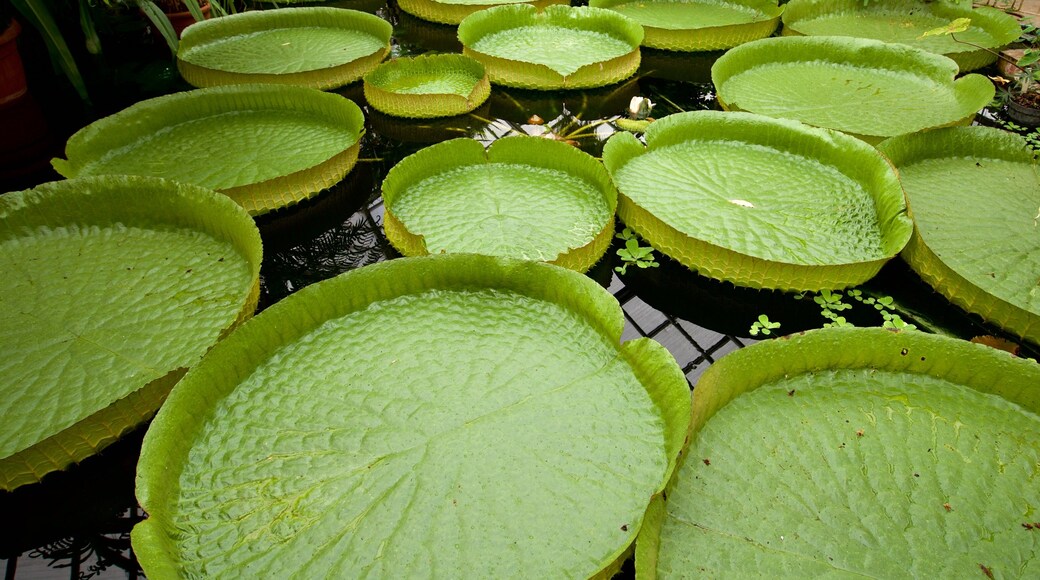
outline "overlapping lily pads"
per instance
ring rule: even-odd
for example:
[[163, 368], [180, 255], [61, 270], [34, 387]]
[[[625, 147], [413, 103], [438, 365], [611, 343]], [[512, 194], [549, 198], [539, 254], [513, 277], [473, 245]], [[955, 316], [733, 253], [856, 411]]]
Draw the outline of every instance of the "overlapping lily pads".
[[433, 573], [464, 578], [499, 578], [522, 572], [533, 577], [588, 577], [614, 567], [638, 532], [649, 500], [669, 479], [689, 426], [690, 396], [682, 371], [663, 347], [645, 338], [619, 345], [624, 319], [618, 304], [601, 286], [581, 275], [549, 264], [469, 255], [448, 255], [392, 260], [313, 285], [276, 304], [221, 342], [177, 386], [146, 435], [138, 470], [138, 498], [150, 517], [133, 529], [133, 547], [146, 573], [153, 578], [233, 574], [255, 577], [314, 576], [328, 573], [405, 578]]
[[257, 303], [261, 251], [259, 233], [249, 216], [230, 200], [211, 191], [152, 178], [102, 177], [63, 181], [0, 196], [0, 326], [0, 397], [4, 399], [3, 428], [0, 432], [0, 491], [13, 489], [86, 458], [150, 417], [174, 384], [231, 326], [251, 315]]
[[568, 0], [400, 0], [398, 4], [402, 11], [425, 20], [444, 24], [457, 25], [466, 17], [475, 12], [494, 7], [505, 5], [529, 4], [540, 10], [551, 5], [569, 5]]
[[1033, 343], [1040, 343], [1040, 227], [1040, 182], [1034, 155], [1021, 137], [1001, 130], [979, 127], [963, 127], [892, 139], [878, 146], [898, 168], [908, 199], [916, 230], [902, 256], [924, 280], [957, 305]]
[[673, 51], [702, 51], [726, 49], [747, 42], [770, 36], [777, 29], [783, 9], [773, 0], [591, 0], [589, 5], [613, 10], [631, 18], [643, 26], [645, 34], [642, 46]]
[[490, 94], [490, 83], [483, 65], [470, 57], [454, 54], [424, 55], [413, 58], [399, 58], [383, 64], [364, 77], [364, 92], [366, 101], [374, 108], [389, 115], [412, 118], [428, 118], [452, 116], [470, 112], [485, 102]]
[[793, 290], [814, 290], [852, 286], [866, 281], [903, 248], [912, 231], [899, 182], [891, 167], [875, 149], [855, 138], [789, 121], [747, 114], [704, 111], [671, 115], [652, 123], [646, 131], [646, 147], [629, 133], [613, 135], [604, 148], [603, 159], [620, 192], [618, 212], [623, 221], [656, 248], [701, 274], [744, 286]]
[[550, 6], [541, 11], [530, 5], [507, 5], [484, 10], [466, 17], [459, 27], [458, 36], [464, 47], [464, 53], [482, 62], [488, 70], [492, 83], [514, 87], [544, 90], [591, 88], [616, 83], [632, 75], [638, 68], [640, 59], [639, 46], [643, 39], [643, 28], [631, 19], [609, 10], [589, 7]]
[[636, 562], [640, 578], [763, 576], [975, 577], [1031, 577], [1040, 572], [1035, 506], [1040, 505], [1040, 486], [1032, 485], [1040, 459], [1040, 365], [981, 345], [913, 331], [896, 333], [881, 329], [832, 328], [755, 345], [722, 358], [705, 372], [694, 391], [693, 440], [663, 502], [656, 499], [638, 540]]
[[142, 101], [122, 111], [88, 125], [70, 138], [65, 149], [68, 160], [56, 159], [51, 162], [63, 177], [124, 174], [161, 177], [198, 185], [225, 193], [255, 216], [302, 201], [340, 181], [355, 164], [364, 123], [363, 114], [353, 102], [338, 95], [300, 87], [272, 85], [238, 85], [195, 90]]
[[[959, 66], [961, 72], [977, 69], [995, 62], [1000, 48], [1016, 40], [1021, 32], [1016, 19], [999, 9], [919, 0], [876, 0], [866, 3], [859, 0], [793, 0], [787, 4], [783, 17], [784, 35], [845, 36], [876, 39], [881, 41], [906, 44], [952, 58]], [[921, 36], [927, 31], [944, 26], [958, 18], [969, 18], [971, 23], [968, 29], [953, 36], [947, 35]]]
[[406, 256], [462, 252], [545, 261], [580, 271], [585, 271], [600, 259], [612, 241], [617, 192], [602, 165], [591, 156], [567, 144], [536, 137], [510, 137], [495, 141], [486, 152], [479, 142], [469, 139], [458, 139], [431, 146], [401, 161], [391, 170], [383, 184], [383, 196], [386, 207], [385, 227], [388, 239]]
[[885, 138], [944, 126], [970, 123], [978, 111], [991, 102], [995, 92], [993, 85], [984, 75], [971, 74], [956, 78], [958, 67], [951, 59], [908, 46], [847, 37], [787, 37], [757, 40], [732, 49], [720, 58], [711, 70], [719, 102], [724, 108], [798, 120], [811, 125], [839, 130], [875, 143]]
[[358, 80], [378, 65], [389, 52], [392, 27], [388, 22], [372, 14], [348, 9], [317, 7], [244, 12], [201, 22], [188, 28], [182, 36], [177, 56], [178, 67], [185, 80], [198, 87], [251, 83], [279, 83], [326, 89], [342, 86]]

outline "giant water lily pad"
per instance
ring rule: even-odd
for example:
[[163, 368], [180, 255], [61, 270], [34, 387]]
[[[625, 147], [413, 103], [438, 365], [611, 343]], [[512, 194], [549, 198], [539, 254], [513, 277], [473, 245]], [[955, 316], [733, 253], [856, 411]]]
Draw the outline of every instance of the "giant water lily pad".
[[374, 108], [389, 115], [412, 118], [429, 118], [459, 115], [472, 111], [485, 102], [490, 94], [490, 82], [482, 64], [467, 56], [455, 54], [438, 54], [395, 59], [379, 66], [364, 78], [364, 92], [366, 101]]
[[856, 138], [794, 122], [747, 114], [704, 111], [671, 115], [652, 123], [646, 131], [646, 148], [632, 134], [620, 133], [609, 139], [602, 157], [620, 192], [618, 215], [654, 247], [706, 276], [756, 288], [815, 290], [857, 285], [870, 278], [905, 246], [912, 229], [897, 176], [879, 152]]
[[68, 160], [56, 159], [51, 162], [63, 177], [121, 174], [163, 177], [224, 192], [254, 215], [297, 203], [340, 181], [355, 164], [364, 122], [360, 109], [349, 99], [308, 88], [272, 85], [238, 85], [195, 90], [142, 101], [118, 113], [96, 121], [72, 135], [65, 148]]
[[642, 46], [673, 51], [701, 51], [725, 49], [747, 42], [770, 36], [778, 26], [783, 9], [773, 0], [590, 0], [590, 6], [610, 9], [629, 17], [643, 26], [645, 34]]
[[948, 58], [903, 45], [846, 37], [782, 37], [758, 40], [732, 49], [720, 58], [712, 68], [712, 79], [717, 89], [717, 98], [724, 108], [798, 120], [811, 125], [839, 130], [875, 143], [884, 138], [949, 125], [970, 123], [977, 111], [990, 103], [995, 93], [992, 83], [983, 75], [971, 74], [954, 79], [958, 72], [957, 64]]
[[568, 0], [400, 0], [398, 4], [401, 10], [424, 20], [445, 24], [458, 25], [466, 17], [475, 12], [502, 5], [529, 4], [540, 10], [550, 5], [569, 5]]
[[354, 10], [326, 7], [316, 7], [244, 12], [197, 23], [184, 31], [177, 54], [178, 67], [185, 80], [198, 87], [250, 83], [283, 83], [322, 89], [334, 88], [354, 82], [376, 67], [389, 52], [392, 27], [388, 22], [374, 15]]
[[171, 387], [233, 324], [251, 315], [257, 303], [261, 251], [258, 231], [249, 216], [230, 200], [211, 191], [152, 178], [106, 177], [63, 181], [0, 196], [0, 314], [0, 398], [4, 400], [3, 427], [0, 431], [0, 490], [11, 490], [88, 457], [154, 414]]
[[[962, 71], [974, 70], [995, 62], [1000, 48], [1016, 40], [1021, 32], [1016, 19], [1001, 10], [988, 7], [973, 8], [969, 5], [960, 6], [947, 2], [935, 2], [919, 0], [877, 0], [865, 3], [860, 0], [792, 0], [786, 7], [783, 17], [785, 35], [844, 36], [876, 39], [881, 41], [906, 44], [952, 58]], [[968, 18], [971, 22], [967, 29], [954, 35], [938, 35], [922, 36], [925, 32], [942, 27], [959, 18]]]
[[833, 328], [758, 344], [727, 356], [708, 369], [694, 389], [693, 439], [664, 503], [655, 500], [638, 541], [636, 563], [641, 577], [891, 577], [980, 578], [1036, 577], [1040, 572], [1040, 535], [1035, 528], [1040, 489], [1035, 483], [1040, 455], [1040, 365], [984, 346], [914, 331], [896, 333], [881, 329]]
[[580, 271], [587, 270], [601, 258], [612, 240], [617, 192], [602, 165], [591, 156], [567, 144], [536, 137], [512, 137], [496, 140], [486, 152], [480, 143], [471, 139], [457, 139], [431, 146], [404, 159], [390, 171], [382, 187], [386, 211], [385, 227], [388, 239], [407, 256], [443, 253], [474, 253], [551, 262]]
[[464, 578], [537, 577], [587, 577], [612, 567], [634, 539], [651, 496], [663, 489], [688, 431], [690, 395], [683, 374], [667, 350], [646, 338], [619, 345], [624, 319], [617, 302], [592, 279], [553, 265], [466, 255], [401, 259], [366, 267], [304, 289], [272, 307], [221, 342], [176, 388], [147, 433], [138, 469], [137, 497], [150, 516], [132, 531], [134, 550], [149, 578], [234, 574], [251, 577], [341, 575], [403, 578], [433, 574]]
[[643, 39], [643, 28], [631, 19], [609, 10], [589, 7], [550, 6], [541, 11], [530, 5], [507, 5], [480, 11], [467, 17], [459, 26], [458, 36], [464, 47], [464, 53], [483, 62], [493, 83], [507, 86], [543, 90], [590, 88], [616, 83], [632, 75], [638, 68], [640, 59], [639, 46]]
[[878, 146], [898, 168], [915, 224], [914, 234], [902, 256], [923, 279], [957, 305], [1023, 338], [1040, 344], [1040, 182], [1034, 155], [1021, 137], [1001, 130], [979, 127], [963, 127], [892, 139]]

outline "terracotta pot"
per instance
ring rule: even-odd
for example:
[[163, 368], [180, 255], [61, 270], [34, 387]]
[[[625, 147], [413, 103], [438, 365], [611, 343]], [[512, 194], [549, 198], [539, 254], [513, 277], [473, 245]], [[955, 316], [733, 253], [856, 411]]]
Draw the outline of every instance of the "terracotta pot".
[[0, 107], [3, 107], [19, 99], [27, 92], [27, 88], [23, 65], [17, 46], [16, 39], [20, 33], [21, 28], [16, 20], [12, 20], [10, 24], [0, 36]]

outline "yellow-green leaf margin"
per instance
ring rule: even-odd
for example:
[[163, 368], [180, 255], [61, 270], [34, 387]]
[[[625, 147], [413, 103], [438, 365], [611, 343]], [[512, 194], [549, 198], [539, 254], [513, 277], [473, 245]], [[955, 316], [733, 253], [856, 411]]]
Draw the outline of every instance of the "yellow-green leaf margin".
[[[381, 307], [379, 303], [397, 298], [431, 294], [469, 293], [484, 290], [516, 294], [557, 305], [575, 314], [611, 344], [619, 344], [624, 324], [623, 312], [611, 295], [591, 279], [566, 269], [544, 263], [471, 255], [457, 254], [398, 259], [355, 270], [304, 289], [249, 321], [212, 349], [204, 360], [190, 371], [172, 393], [146, 435], [137, 474], [137, 498], [149, 516], [132, 530], [134, 551], [150, 579], [178, 578], [183, 574], [175, 538], [184, 531], [176, 529], [171, 519], [181, 492], [177, 484], [193, 446], [213, 410], [235, 391], [236, 387], [272, 357], [326, 323], [355, 313]], [[684, 375], [672, 356], [660, 344], [642, 337], [619, 345], [617, 355], [631, 367], [661, 418], [665, 464], [660, 483], [653, 486], [660, 492], [671, 477], [689, 432], [690, 396]], [[612, 571], [631, 546], [631, 540], [618, 545], [613, 554], [588, 564], [593, 570]], [[641, 522], [633, 522], [624, 532], [633, 538]], [[503, 541], [508, 541], [508, 530], [503, 530]]]
[[[610, 217], [595, 236], [584, 245], [563, 250], [548, 262], [580, 272], [586, 271], [599, 261], [611, 243], [614, 231], [614, 215], [618, 202], [618, 195], [609, 175], [599, 162], [581, 150], [564, 143], [537, 137], [517, 136], [497, 140], [485, 151], [481, 143], [470, 139], [454, 139], [425, 148], [401, 161], [389, 172], [381, 187], [385, 206], [385, 229], [388, 240], [405, 256], [423, 256], [429, 253], [423, 235], [411, 231], [394, 213], [395, 202], [407, 188], [424, 180], [458, 168], [496, 163], [523, 165], [535, 170], [544, 169], [565, 173], [579, 178], [594, 187], [602, 197], [602, 202], [609, 210]], [[534, 223], [540, 217], [533, 213], [526, 220]], [[468, 226], [460, 221], [456, 226], [465, 230]], [[507, 194], [488, 191], [489, 196]], [[572, 192], [560, 192], [571, 196]]]
[[[222, 337], [253, 315], [259, 296], [259, 273], [262, 251], [259, 233], [253, 221], [242, 209], [224, 196], [195, 186], [142, 177], [107, 176], [75, 179], [45, 184], [31, 190], [0, 195], [0, 242], [10, 242], [38, 236], [108, 227], [117, 228], [189, 229], [231, 245], [239, 255], [226, 261], [240, 260], [249, 273], [248, 287], [226, 289], [229, 294], [240, 293], [241, 308], [236, 317], [226, 321], [227, 327], [217, 329]], [[34, 444], [0, 460], [0, 490], [9, 490], [38, 481], [47, 473], [63, 469], [98, 452], [138, 425], [152, 417], [174, 385], [184, 374], [185, 368], [155, 369], [162, 375], [146, 382], [119, 386], [122, 396], [75, 423]], [[77, 304], [85, 309], [121, 308], [121, 305], [103, 305], [105, 297], [98, 297], [100, 304]], [[163, 341], [176, 340], [176, 336], [154, 336], [155, 348], [164, 348]], [[197, 345], [196, 360], [212, 345]], [[17, 343], [2, 348], [7, 353], [17, 353]], [[57, 369], [41, 369], [41, 373], [56, 373]], [[74, 390], [78, 385], [68, 384], [61, 387]], [[18, 276], [19, 272], [7, 272], [8, 276]]]
[[[363, 88], [366, 100], [374, 109], [389, 115], [408, 118], [433, 118], [460, 115], [474, 110], [486, 101], [490, 94], [490, 82], [483, 65], [474, 59], [460, 54], [439, 54], [395, 59], [384, 63], [365, 76]], [[435, 79], [440, 76], [466, 79], [472, 87], [468, 94], [411, 90], [407, 91], [396, 90], [397, 85], [402, 82], [413, 86], [416, 79], [424, 78]]]
[[[128, 173], [178, 179], [227, 194], [254, 216], [300, 202], [339, 182], [355, 165], [364, 128], [364, 118], [359, 106], [341, 96], [308, 88], [282, 85], [230, 85], [183, 92], [142, 101], [124, 110], [94, 122], [73, 135], [67, 143], [65, 153], [68, 159], [53, 159], [52, 164], [61, 175], [69, 178], [92, 175]], [[277, 134], [286, 141], [275, 143], [248, 143], [254, 148], [278, 159], [277, 151], [293, 151], [311, 137], [295, 128], [293, 121], [283, 119], [289, 114], [317, 122], [343, 136], [324, 150], [324, 158], [318, 162], [277, 168], [281, 175], [260, 179], [250, 176], [253, 171], [269, 171], [271, 167], [237, 167], [222, 160], [230, 144], [207, 138], [193, 140], [189, 134], [174, 146], [164, 143], [165, 137], [173, 127], [204, 127], [209, 120], [232, 119], [246, 114], [262, 116], [274, 123], [285, 124], [287, 130]], [[98, 172], [94, 166], [112, 156], [134, 150], [152, 158], [147, 166], [128, 168], [120, 166]], [[162, 157], [169, 155], [185, 156], [193, 152], [190, 167], [174, 167]], [[213, 177], [227, 172], [236, 172], [225, 187], [214, 185]], [[249, 156], [251, 150], [243, 143], [236, 143], [237, 154]], [[250, 127], [246, 127], [238, 138], [250, 142]]]
[[[638, 71], [640, 60], [639, 48], [644, 36], [643, 28], [635, 21], [609, 10], [589, 7], [549, 6], [541, 11], [530, 4], [500, 6], [477, 12], [465, 18], [459, 26], [458, 37], [463, 46], [463, 53], [483, 63], [487, 69], [492, 83], [510, 87], [543, 90], [594, 88], [620, 82]], [[587, 64], [568, 74], [563, 74], [544, 64], [526, 61], [522, 51], [509, 58], [484, 54], [470, 47], [485, 37], [511, 30], [540, 26], [555, 26], [610, 36], [629, 45], [632, 50], [623, 55]]]
[[[263, 83], [288, 84], [324, 90], [346, 85], [358, 80], [374, 68], [389, 54], [392, 25], [377, 16], [355, 10], [326, 7], [312, 7], [243, 12], [199, 22], [186, 29], [181, 38], [177, 55], [177, 66], [183, 78], [195, 87], [207, 87], [234, 84]], [[368, 35], [384, 46], [372, 53], [327, 67], [295, 72], [267, 72], [261, 73], [237, 71], [231, 65], [210, 65], [193, 62], [190, 52], [206, 45], [234, 45], [237, 39], [246, 39], [259, 33], [267, 33], [280, 29], [305, 36], [315, 29], [340, 30]], [[268, 52], [273, 55], [284, 51], [277, 46], [270, 46]], [[293, 59], [292, 47], [284, 49], [286, 59]]]

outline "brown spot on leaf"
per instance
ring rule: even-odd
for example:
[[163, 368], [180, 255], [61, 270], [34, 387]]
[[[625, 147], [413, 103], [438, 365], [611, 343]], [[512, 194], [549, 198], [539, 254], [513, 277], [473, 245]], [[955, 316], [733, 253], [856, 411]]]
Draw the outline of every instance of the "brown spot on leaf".
[[862, 429], [860, 429], [856, 431], [857, 438], [858, 437], [863, 437], [864, 435], [864, 430]]
[[904, 348], [900, 350], [900, 353], [901, 355], [906, 356], [908, 353], [908, 349]]
[[984, 335], [980, 336], [977, 336], [971, 339], [971, 343], [981, 344], [1000, 350], [1005, 351], [1017, 356], [1020, 351], [1020, 345], [1004, 339], [989, 335]]
[[793, 389], [789, 391], [788, 390], [787, 394], [789, 397], [793, 397], [795, 395], [796, 391], [797, 390]]
[[945, 503], [944, 502], [943, 507], [947, 512], [951, 512], [952, 510], [952, 508], [950, 504], [949, 503]]
[[987, 578], [994, 579], [993, 571], [988, 567], [981, 563], [978, 563], [979, 567], [982, 572]]
[[622, 530], [620, 531], [628, 531], [628, 525], [626, 524], [624, 525], [622, 525], [620, 529]]
[[701, 461], [703, 461], [704, 465], [709, 466], [711, 465], [710, 459], [706, 458], [705, 458]]

